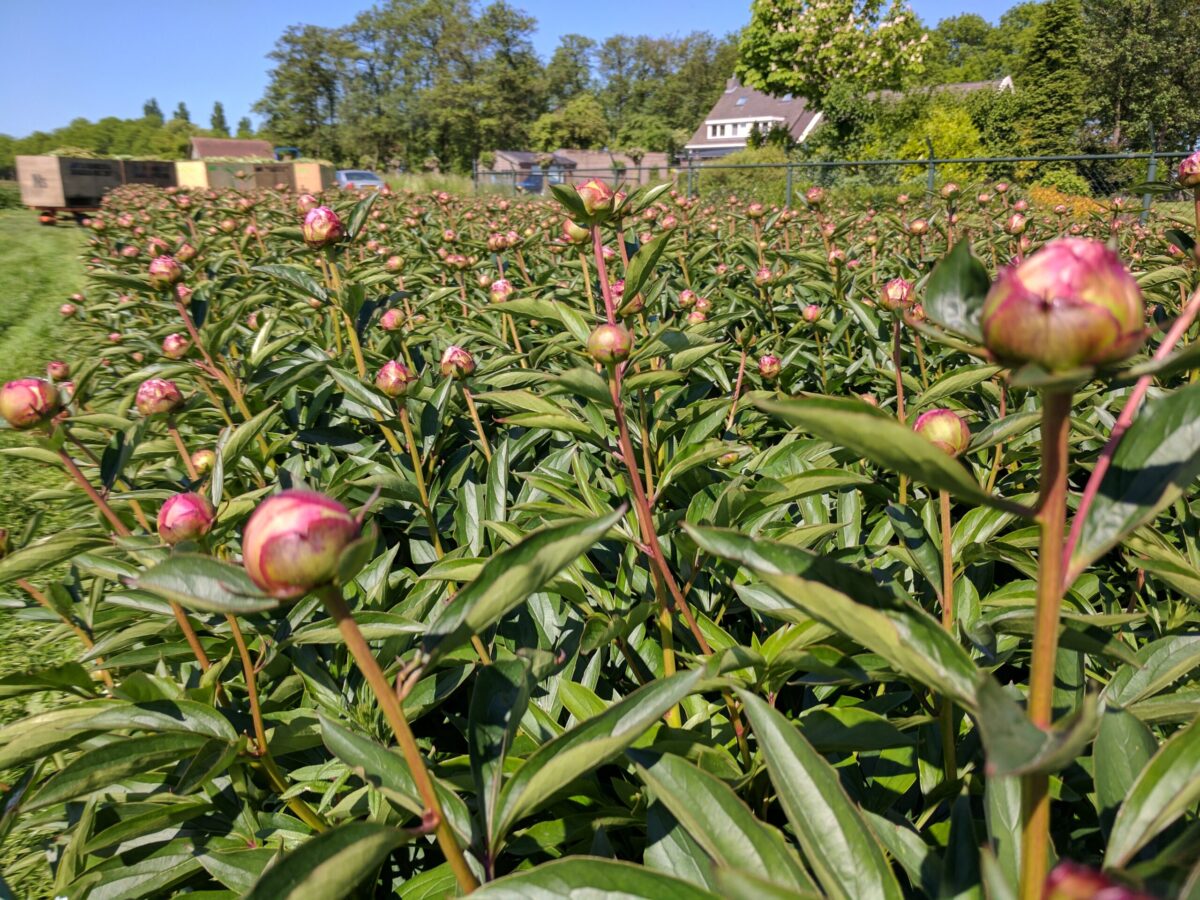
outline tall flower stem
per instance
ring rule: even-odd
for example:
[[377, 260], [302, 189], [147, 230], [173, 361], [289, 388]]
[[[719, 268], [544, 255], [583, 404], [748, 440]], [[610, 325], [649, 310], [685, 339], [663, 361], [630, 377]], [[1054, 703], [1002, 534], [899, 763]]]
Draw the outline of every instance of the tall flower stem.
[[186, 470], [190, 483], [195, 484], [200, 481], [200, 476], [193, 463], [187, 447], [172, 417], [168, 419], [167, 429], [175, 445]]
[[[1039, 568], [1027, 715], [1035, 726], [1045, 729], [1051, 725], [1055, 664], [1058, 645], [1058, 629], [1063, 588], [1062, 569], [1067, 490], [1068, 444], [1072, 394], [1068, 391], [1046, 391], [1043, 396], [1041, 439], [1041, 485], [1037, 517], [1041, 530], [1038, 564]], [[1045, 774], [1025, 775], [1023, 783], [1023, 816], [1020, 896], [1025, 900], [1040, 898], [1048, 864], [1050, 811], [1049, 778]]]
[[[901, 425], [906, 424], [905, 399], [901, 363], [901, 323], [899, 317], [895, 317], [893, 321], [893, 336], [892, 357], [895, 379], [897, 418]], [[907, 477], [902, 474], [899, 476], [898, 499], [900, 505], [905, 505], [907, 500]]]
[[464, 383], [461, 387], [464, 399], [470, 415], [480, 440], [482, 449], [486, 460], [490, 464], [492, 457], [491, 449], [484, 430], [477, 408], [470, 390]]
[[[941, 600], [942, 626], [953, 635], [955, 628], [954, 581], [954, 561], [952, 547], [952, 528], [950, 494], [942, 489], [939, 494], [940, 527], [942, 550], [942, 573]], [[956, 752], [956, 735], [954, 709], [953, 703], [949, 697], [943, 697], [940, 711], [943, 759], [943, 765], [947, 783], [956, 782], [958, 775]]]
[[[231, 614], [225, 615], [239, 653], [245, 679], [259, 758], [274, 790], [279, 794], [285, 793], [289, 788], [270, 753], [258, 695], [255, 668], [237, 618]], [[328, 829], [328, 824], [297, 796], [285, 800], [286, 804], [303, 821], [317, 833]]]
[[[1073, 517], [1069, 537], [1063, 551], [1064, 581], [1063, 588], [1067, 588], [1082, 573], [1070, 566], [1070, 559], [1079, 540], [1087, 514], [1097, 495], [1101, 484], [1110, 467], [1117, 448], [1132, 422], [1153, 380], [1154, 375], [1145, 375], [1138, 379], [1125, 404], [1086, 484], [1077, 509]], [[1188, 300], [1154, 354], [1154, 360], [1159, 361], [1166, 358], [1193, 323], [1200, 312], [1200, 289], [1197, 289]]]
[[586, 253], [581, 248], [580, 253], [580, 259], [582, 278], [585, 288], [590, 313], [595, 316], [597, 313], [592, 286], [588, 262]]
[[478, 883], [467, 862], [457, 838], [445, 816], [431, 777], [398, 698], [378, 664], [338, 589], [329, 585], [320, 592], [321, 600], [338, 627], [343, 639], [361, 673], [367, 681], [394, 733], [417, 790], [428, 814], [432, 818], [436, 839], [463, 893], [470, 893], [478, 887]]
[[428, 495], [424, 477], [423, 468], [419, 450], [404, 400], [402, 397], [399, 404], [399, 415], [409, 452], [414, 468], [414, 474], [420, 500], [430, 531], [432, 543], [439, 558], [443, 552], [437, 528], [436, 521]]
[[732, 430], [739, 402], [745, 372], [747, 357], [747, 349], [743, 346], [741, 351], [738, 372], [736, 379], [732, 401], [726, 424], [726, 431]]
[[[94, 642], [89, 632], [71, 618], [59, 612], [53, 605], [43, 592], [25, 579], [17, 579], [17, 585], [31, 596], [40, 605], [49, 612], [55, 615], [69, 628], [73, 631], [88, 651], [94, 646]], [[110, 673], [104, 667], [104, 660], [97, 656], [96, 661], [99, 667], [97, 671], [101, 679], [110, 691], [114, 688], [114, 682]]]

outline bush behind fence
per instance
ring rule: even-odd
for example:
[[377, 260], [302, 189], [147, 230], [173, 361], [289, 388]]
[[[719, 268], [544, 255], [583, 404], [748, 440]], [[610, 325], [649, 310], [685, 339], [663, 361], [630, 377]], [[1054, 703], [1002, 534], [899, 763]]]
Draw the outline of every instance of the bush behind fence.
[[[991, 157], [867, 160], [778, 160], [750, 163], [690, 160], [666, 170], [656, 167], [618, 167], [601, 169], [493, 171], [477, 170], [473, 178], [476, 193], [546, 194], [551, 183], [576, 183], [594, 178], [613, 184], [645, 184], [670, 179], [690, 195], [713, 200], [728, 194], [788, 206], [815, 184], [854, 201], [887, 202], [904, 193], [916, 195], [953, 181], [964, 187], [1005, 181], [1024, 188], [1041, 187], [1069, 197], [1102, 200], [1117, 195], [1143, 195], [1145, 183], [1168, 180], [1174, 167], [1186, 152], [1101, 154], [1034, 157]], [[1145, 193], [1147, 206], [1154, 195]]]

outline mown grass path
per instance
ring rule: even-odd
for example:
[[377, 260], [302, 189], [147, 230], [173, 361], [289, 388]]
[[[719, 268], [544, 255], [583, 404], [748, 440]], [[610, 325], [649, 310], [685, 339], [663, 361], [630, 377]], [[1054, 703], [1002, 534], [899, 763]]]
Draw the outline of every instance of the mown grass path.
[[[47, 360], [70, 358], [66, 349], [69, 333], [57, 309], [72, 293], [82, 290], [84, 275], [79, 256], [86, 240], [84, 231], [68, 224], [50, 228], [40, 226], [32, 213], [23, 210], [0, 212], [0, 382], [24, 376], [43, 376]], [[22, 618], [7, 610], [0, 610], [0, 677], [59, 660], [77, 648], [44, 641], [49, 628], [38, 621]], [[20, 534], [34, 512], [26, 499], [34, 490], [62, 483], [62, 472], [33, 462], [0, 456], [0, 527], [6, 527], [14, 535]], [[10, 866], [23, 851], [18, 835], [12, 835], [0, 857], [0, 868], [20, 897], [49, 896], [48, 870], [41, 868], [12, 877]], [[40, 696], [0, 700], [0, 722], [9, 722], [42, 702]], [[64, 523], [56, 510], [46, 507], [36, 533], [45, 534]], [[5, 428], [0, 431], [0, 447], [13, 447], [29, 439]], [[0, 601], [14, 596], [13, 588], [0, 588]]]

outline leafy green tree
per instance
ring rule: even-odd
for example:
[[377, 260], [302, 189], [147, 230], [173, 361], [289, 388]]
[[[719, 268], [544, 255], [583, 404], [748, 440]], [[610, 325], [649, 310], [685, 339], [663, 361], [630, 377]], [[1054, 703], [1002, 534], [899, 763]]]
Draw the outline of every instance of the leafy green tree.
[[586, 93], [574, 98], [561, 108], [544, 114], [535, 121], [530, 128], [530, 137], [534, 150], [551, 151], [562, 148], [596, 149], [607, 145], [609, 131], [603, 107], [594, 95]]
[[914, 15], [901, 0], [893, 0], [885, 11], [883, 0], [754, 0], [751, 10], [751, 21], [741, 34], [737, 72], [745, 84], [774, 95], [792, 94], [804, 97], [819, 108], [834, 84], [853, 85], [862, 90], [896, 87], [922, 71], [926, 40]]
[[560, 37], [560, 41], [545, 69], [545, 78], [547, 98], [552, 108], [557, 108], [589, 89], [592, 81], [593, 58], [596, 48], [596, 42], [590, 38], [577, 34], [565, 34]]
[[172, 118], [175, 120], [186, 123], [190, 123], [190, 113], [186, 105], [183, 101], [180, 101], [176, 108]]
[[252, 123], [249, 117], [243, 117], [238, 120], [236, 131], [236, 137], [240, 139], [248, 139], [254, 137], [254, 131]]
[[671, 122], [663, 117], [646, 113], [636, 113], [625, 118], [617, 135], [616, 143], [621, 146], [641, 146], [657, 152], [671, 152], [674, 148], [674, 129]]
[[221, 137], [229, 137], [230, 133], [224, 110], [223, 104], [217, 100], [214, 104], [210, 120], [210, 128], [215, 135]]
[[1085, 0], [1083, 7], [1084, 43], [1083, 66], [1088, 86], [1088, 118], [1093, 127], [1096, 145], [1115, 150], [1123, 147], [1150, 148], [1152, 127], [1159, 147], [1170, 149], [1192, 147], [1200, 136], [1200, 68], [1195, 64], [1200, 55], [1200, 34], [1194, 25], [1200, 12], [1194, 0]]
[[1084, 74], [1082, 68], [1083, 40], [1081, 0], [1048, 0], [1041, 8], [1029, 45], [1021, 77], [1023, 105], [1023, 132], [1025, 145], [1033, 154], [1062, 154], [1078, 150], [1080, 134], [1084, 119]]
[[161, 124], [164, 120], [163, 112], [155, 98], [151, 98], [143, 104], [143, 117]]
[[301, 147], [305, 153], [335, 160], [339, 157], [338, 118], [346, 61], [354, 46], [335, 30], [309, 25], [289, 27], [279, 39], [268, 57], [275, 62], [265, 94], [253, 108], [264, 116], [264, 131], [282, 143]]

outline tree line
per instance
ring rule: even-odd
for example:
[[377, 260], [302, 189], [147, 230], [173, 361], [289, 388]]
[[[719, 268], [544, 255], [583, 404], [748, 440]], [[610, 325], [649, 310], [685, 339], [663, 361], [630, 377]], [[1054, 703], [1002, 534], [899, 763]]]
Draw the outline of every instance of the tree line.
[[[499, 148], [544, 151], [567, 147], [676, 152], [704, 119], [732, 73], [770, 92], [803, 95], [824, 112], [824, 123], [804, 148], [806, 155], [848, 158], [923, 157], [930, 137], [939, 156], [1041, 154], [1192, 147], [1200, 140], [1200, 29], [1194, 28], [1198, 0], [1046, 0], [1016, 3], [993, 25], [977, 14], [954, 15], [929, 30], [899, 2], [880, 0], [775, 0], [752, 3], [750, 23], [739, 35], [715, 36], [702, 30], [676, 37], [563, 35], [548, 60], [539, 59], [532, 42], [537, 20], [505, 0], [384, 0], [341, 27], [290, 26], [271, 51], [268, 86], [253, 110], [261, 118], [257, 133], [247, 117], [233, 129], [238, 137], [258, 136], [343, 165], [469, 172], [474, 161]], [[40, 153], [67, 147], [102, 154], [182, 158], [193, 134], [226, 135], [230, 130], [220, 103], [215, 104], [206, 130], [193, 122], [182, 102], [168, 120], [152, 99], [138, 119], [75, 120], [64, 128], [16, 139], [0, 136], [0, 170], [10, 167], [14, 153]], [[1015, 79], [1012, 93], [937, 91], [936, 85], [1004, 78]], [[844, 27], [852, 15], [859, 28]]]

